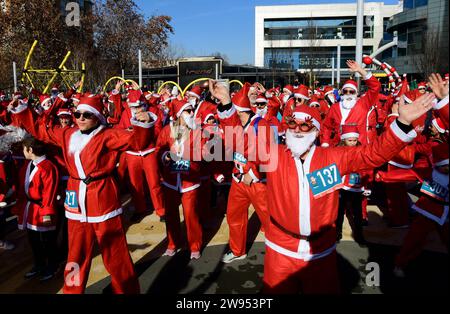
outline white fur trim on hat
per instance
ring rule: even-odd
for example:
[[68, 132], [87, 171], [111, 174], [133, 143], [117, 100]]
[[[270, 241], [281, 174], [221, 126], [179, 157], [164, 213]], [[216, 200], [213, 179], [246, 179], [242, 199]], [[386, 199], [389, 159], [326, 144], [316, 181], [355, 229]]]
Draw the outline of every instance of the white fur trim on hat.
[[301, 98], [307, 100], [311, 99], [310, 98], [304, 95], [297, 93], [295, 93], [294, 96], [296, 98]]
[[177, 118], [179, 118], [180, 117], [182, 112], [188, 107], [190, 106], [191, 107], [193, 106], [189, 103], [185, 103], [176, 114]]
[[438, 124], [436, 119], [434, 119], [432, 120], [432, 124], [439, 132], [440, 133], [445, 133], [445, 129], [442, 129]]
[[199, 99], [201, 98], [201, 96], [191, 91], [188, 91], [187, 94], [191, 96], [193, 96]]
[[309, 115], [303, 112], [294, 112], [293, 114], [294, 118], [304, 121], [308, 119], [310, 119], [315, 127], [319, 130], [320, 130], [320, 122], [315, 119]]
[[139, 107], [140, 105], [140, 103], [138, 102], [128, 102], [128, 106], [131, 107]]
[[266, 103], [269, 101], [265, 98], [258, 98], [257, 97], [256, 102], [262, 102]]
[[66, 111], [62, 111], [57, 114], [57, 116], [66, 115], [72, 115], [72, 113], [68, 110]]
[[238, 106], [234, 104], [233, 104], [237, 111], [241, 112], [250, 111], [251, 111], [251, 108], [247, 108]]
[[355, 85], [347, 83], [348, 84], [344, 84], [341, 90], [345, 90], [343, 89], [348, 88], [355, 90], [357, 93], [357, 87]]
[[359, 138], [359, 133], [354, 132], [352, 133], [347, 133], [343, 134], [342, 133], [341, 140], [352, 138]]
[[82, 110], [87, 111], [92, 113], [99, 119], [102, 124], [106, 124], [106, 120], [104, 116], [98, 111], [93, 107], [87, 104], [80, 104], [77, 106], [77, 110]]

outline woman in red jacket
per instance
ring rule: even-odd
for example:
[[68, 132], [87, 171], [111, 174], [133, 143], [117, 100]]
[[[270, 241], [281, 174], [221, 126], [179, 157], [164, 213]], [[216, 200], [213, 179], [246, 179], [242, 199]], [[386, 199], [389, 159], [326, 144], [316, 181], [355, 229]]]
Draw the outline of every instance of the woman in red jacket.
[[[172, 121], [162, 129], [157, 141], [157, 145], [162, 163], [162, 174], [164, 190], [164, 194], [166, 202], [166, 225], [169, 244], [164, 256], [172, 256], [177, 252], [180, 247], [180, 234], [181, 230], [180, 226], [179, 205], [183, 204], [183, 212], [186, 225], [187, 237], [188, 242], [191, 253], [191, 259], [197, 259], [201, 256], [200, 252], [202, 245], [202, 229], [199, 221], [198, 210], [199, 187], [201, 186], [200, 175], [201, 147], [194, 147], [194, 133], [193, 129], [194, 121], [194, 109], [188, 102], [175, 99], [172, 102]], [[200, 130], [198, 134], [200, 137]]]

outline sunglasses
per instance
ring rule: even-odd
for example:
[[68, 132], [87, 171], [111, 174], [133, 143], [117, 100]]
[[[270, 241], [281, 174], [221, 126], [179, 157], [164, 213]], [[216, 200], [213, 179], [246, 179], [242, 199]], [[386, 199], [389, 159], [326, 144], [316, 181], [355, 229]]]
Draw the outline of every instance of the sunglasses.
[[187, 114], [190, 114], [194, 112], [194, 110], [192, 109], [186, 109], [182, 111], [189, 113]]
[[295, 130], [297, 127], [303, 132], [308, 132], [312, 130], [315, 126], [313, 125], [312, 121], [297, 121], [292, 117], [286, 117], [286, 121], [289, 129]]
[[257, 101], [256, 106], [259, 107], [266, 107], [267, 104], [263, 102], [259, 102], [259, 104]]
[[94, 118], [94, 114], [90, 112], [82, 112], [84, 113], [80, 112], [77, 111], [73, 114], [76, 119], [81, 119], [79, 118], [84, 117], [86, 119], [90, 120]]
[[356, 91], [350, 89], [346, 89], [344, 90], [343, 90], [342, 94], [345, 95], [349, 94], [352, 95], [356, 94]]

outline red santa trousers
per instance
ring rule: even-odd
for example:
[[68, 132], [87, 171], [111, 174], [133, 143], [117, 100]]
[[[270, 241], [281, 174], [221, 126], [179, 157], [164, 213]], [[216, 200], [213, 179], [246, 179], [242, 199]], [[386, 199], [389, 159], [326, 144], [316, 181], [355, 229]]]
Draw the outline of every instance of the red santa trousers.
[[[68, 220], [68, 233], [69, 247], [67, 263], [64, 275], [65, 280], [63, 291], [66, 294], [79, 294], [84, 293], [91, 265], [95, 239], [97, 240], [102, 256], [104, 265], [111, 277], [112, 292], [119, 294], [138, 294], [140, 291], [140, 287], [128, 249], [125, 234], [120, 216], [115, 217], [99, 223], [83, 223], [73, 220]], [[75, 266], [79, 267], [79, 278]]]
[[166, 228], [168, 240], [168, 249], [175, 249], [181, 247], [181, 227], [179, 211], [179, 205], [182, 204], [184, 220], [186, 226], [187, 238], [189, 246], [191, 252], [200, 252], [202, 245], [202, 229], [199, 221], [198, 210], [198, 201], [200, 189], [197, 189], [183, 193], [165, 187], [163, 189], [166, 201]]
[[131, 191], [136, 213], [145, 213], [147, 209], [146, 203], [145, 182], [146, 181], [149, 188], [151, 198], [156, 214], [161, 217], [165, 215], [165, 208], [163, 195], [160, 178], [161, 178], [158, 167], [157, 153], [151, 153], [144, 156], [137, 156], [129, 154], [126, 154], [126, 161], [129, 177]]
[[243, 183], [238, 183], [233, 180], [228, 198], [227, 211], [227, 221], [229, 228], [229, 245], [231, 250], [235, 256], [240, 256], [246, 254], [247, 229], [248, 219], [248, 208], [252, 203], [261, 222], [262, 230], [268, 226], [270, 218], [267, 205], [266, 190], [266, 185], [263, 183], [254, 183], [248, 186]]
[[322, 258], [308, 261], [301, 260], [283, 255], [266, 246], [266, 251], [264, 261], [263, 294], [297, 294], [300, 292], [304, 294], [339, 294], [340, 290], [339, 277], [337, 267], [337, 255], [336, 251]]
[[212, 184], [210, 178], [208, 177], [201, 181], [201, 185], [199, 188], [200, 192], [198, 194], [202, 196], [199, 199], [199, 212], [200, 220], [203, 224], [204, 223], [213, 218], [213, 214], [211, 211], [211, 194]]
[[422, 215], [418, 215], [413, 221], [407, 234], [405, 238], [401, 249], [395, 260], [395, 266], [399, 267], [404, 268], [413, 260], [419, 256], [428, 240], [428, 234], [432, 232], [433, 230], [437, 230], [442, 240], [448, 249], [449, 241], [449, 225], [450, 224], [446, 223], [442, 226]]

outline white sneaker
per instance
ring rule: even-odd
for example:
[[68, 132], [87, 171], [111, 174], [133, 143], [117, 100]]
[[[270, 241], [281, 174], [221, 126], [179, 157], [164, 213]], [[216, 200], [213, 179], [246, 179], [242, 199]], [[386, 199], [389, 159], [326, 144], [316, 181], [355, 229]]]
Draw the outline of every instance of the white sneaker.
[[15, 245], [5, 240], [0, 240], [0, 249], [7, 250], [13, 250], [15, 247]]
[[198, 260], [201, 256], [200, 252], [196, 251], [198, 252], [191, 252], [190, 258], [191, 260], [193, 259]]
[[232, 251], [231, 251], [223, 255], [222, 262], [225, 263], [230, 263], [237, 260], [241, 260], [246, 258], [247, 256], [246, 254], [239, 256], [235, 256]]
[[398, 278], [404, 278], [405, 276], [404, 270], [403, 269], [399, 267], [395, 267], [393, 270], [393, 274]]
[[179, 249], [167, 249], [163, 255], [161, 256], [167, 256], [171, 257], [173, 256], [181, 250]]

